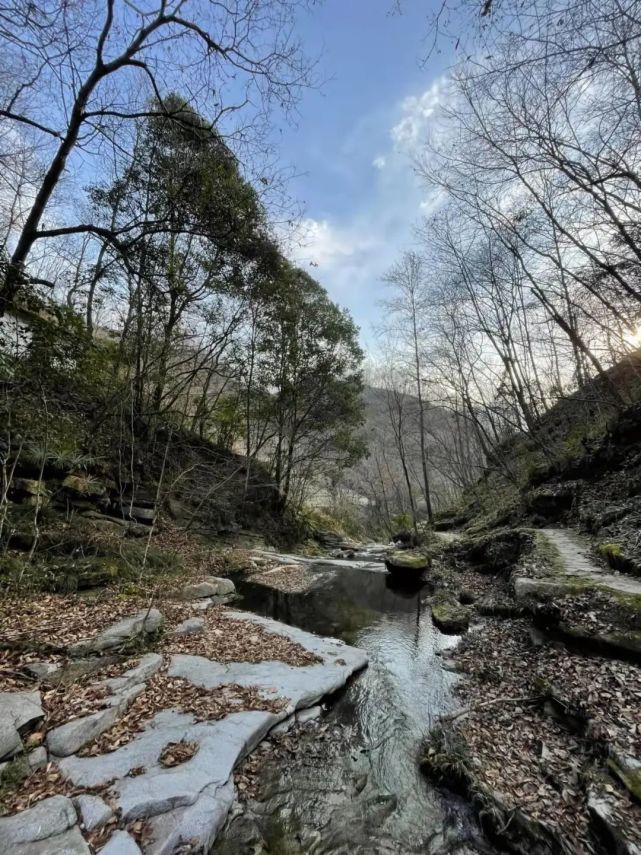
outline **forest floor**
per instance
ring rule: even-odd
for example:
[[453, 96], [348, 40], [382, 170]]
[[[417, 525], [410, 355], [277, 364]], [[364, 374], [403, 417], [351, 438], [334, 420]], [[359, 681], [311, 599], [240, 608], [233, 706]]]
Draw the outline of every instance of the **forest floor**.
[[[465, 674], [460, 686], [461, 711], [443, 720], [428, 741], [422, 766], [429, 775], [473, 798], [490, 833], [513, 850], [570, 853], [614, 852], [638, 854], [641, 840], [641, 660], [639, 641], [641, 598], [634, 595], [641, 581], [610, 572], [586, 554], [569, 533], [528, 532], [529, 545], [511, 567], [470, 563], [470, 542], [450, 540], [436, 584], [467, 604], [473, 626], [443, 666]], [[577, 543], [577, 556], [568, 555], [571, 543]], [[530, 850], [517, 848], [529, 839]]]

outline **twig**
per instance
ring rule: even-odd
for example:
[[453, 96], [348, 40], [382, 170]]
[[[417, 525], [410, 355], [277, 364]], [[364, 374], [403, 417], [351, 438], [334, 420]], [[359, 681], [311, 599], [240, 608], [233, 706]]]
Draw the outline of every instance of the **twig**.
[[534, 696], [528, 696], [512, 698], [496, 698], [466, 707], [454, 713], [444, 715], [439, 717], [438, 722], [441, 723], [455, 720], [460, 717], [467, 715], [471, 712], [497, 704], [524, 703], [537, 703], [541, 701], [543, 697], [541, 694]]

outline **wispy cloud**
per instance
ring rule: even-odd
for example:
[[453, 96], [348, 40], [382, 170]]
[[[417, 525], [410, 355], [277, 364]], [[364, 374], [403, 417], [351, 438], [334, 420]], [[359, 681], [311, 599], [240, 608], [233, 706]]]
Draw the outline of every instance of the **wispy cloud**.
[[349, 206], [347, 214], [330, 211], [317, 218], [312, 214], [301, 223], [291, 244], [291, 257], [327, 287], [332, 299], [350, 309], [363, 331], [363, 344], [373, 345], [371, 328], [380, 318], [379, 300], [384, 296], [383, 276], [402, 251], [415, 243], [414, 227], [418, 219], [433, 212], [440, 202], [437, 194], [427, 193], [411, 163], [438, 117], [438, 109], [446, 93], [446, 79], [438, 78], [422, 93], [404, 98], [391, 109], [360, 117], [356, 121], [347, 147], [343, 145], [334, 166], [347, 176], [356, 174], [366, 163], [369, 168], [366, 188]]
[[447, 80], [444, 76], [432, 83], [428, 89], [418, 96], [408, 96], [401, 103], [401, 116], [391, 129], [391, 137], [395, 146], [403, 150], [413, 149], [423, 142], [442, 102], [447, 88]]
[[291, 252], [292, 256], [299, 264], [321, 267], [326, 270], [345, 263], [355, 256], [372, 248], [372, 240], [350, 225], [341, 227], [331, 224], [327, 219], [319, 220], [310, 217], [302, 220], [291, 240], [292, 247]]

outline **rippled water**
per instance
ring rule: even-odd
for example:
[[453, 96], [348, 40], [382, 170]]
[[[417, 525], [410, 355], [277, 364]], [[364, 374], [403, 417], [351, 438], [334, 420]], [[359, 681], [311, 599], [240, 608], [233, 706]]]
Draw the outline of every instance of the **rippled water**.
[[431, 853], [493, 851], [479, 842], [479, 835], [464, 806], [440, 796], [421, 775], [417, 762], [422, 742], [435, 717], [456, 705], [451, 691], [458, 677], [442, 668], [438, 652], [454, 645], [457, 639], [440, 633], [432, 623], [429, 608], [420, 603], [426, 592], [394, 589], [387, 574], [355, 569], [331, 570], [327, 565], [316, 565], [317, 584], [306, 594], [284, 594], [251, 584], [240, 589], [245, 597], [241, 607], [321, 634], [339, 637], [368, 651], [371, 663], [331, 702], [321, 722], [303, 730], [293, 756], [271, 760], [262, 774], [259, 797], [229, 824], [215, 850], [219, 852], [328, 853]]

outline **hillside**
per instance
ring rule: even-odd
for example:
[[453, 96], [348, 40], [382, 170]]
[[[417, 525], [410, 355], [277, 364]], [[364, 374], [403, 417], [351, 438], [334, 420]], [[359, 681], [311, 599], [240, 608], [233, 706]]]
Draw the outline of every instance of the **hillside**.
[[502, 447], [504, 467], [500, 470], [490, 461], [482, 478], [465, 492], [460, 504], [452, 514], [444, 513], [439, 528], [456, 522], [472, 533], [513, 525], [572, 525], [590, 535], [599, 551], [617, 568], [627, 566], [641, 574], [641, 544], [637, 535], [641, 520], [641, 352], [638, 351], [608, 371], [608, 379], [627, 403], [620, 409], [609, 403], [603, 381], [595, 380], [570, 396], [558, 401], [538, 423], [535, 436], [515, 436], [505, 441]]

